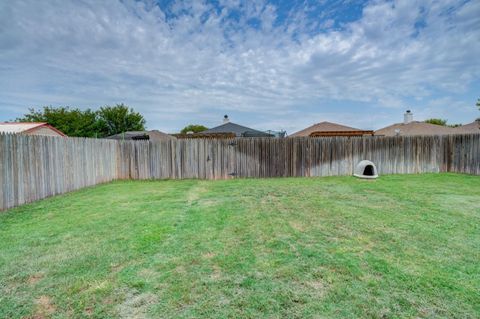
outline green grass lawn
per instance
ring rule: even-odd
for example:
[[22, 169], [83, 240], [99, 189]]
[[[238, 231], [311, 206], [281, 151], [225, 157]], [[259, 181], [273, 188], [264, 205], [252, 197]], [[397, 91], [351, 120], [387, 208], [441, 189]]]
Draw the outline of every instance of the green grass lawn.
[[0, 318], [70, 318], [74, 317], [119, 318], [169, 317], [182, 318], [310, 318], [356, 318], [480, 318], [480, 177], [448, 174], [385, 176], [375, 181], [365, 181], [348, 177], [264, 179], [242, 179], [223, 181], [132, 181], [111, 183], [48, 199], [0, 214]]

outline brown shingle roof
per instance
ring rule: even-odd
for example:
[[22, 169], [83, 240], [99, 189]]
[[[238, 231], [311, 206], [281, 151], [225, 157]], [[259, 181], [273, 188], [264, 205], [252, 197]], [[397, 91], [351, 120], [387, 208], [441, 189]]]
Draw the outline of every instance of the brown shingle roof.
[[323, 122], [317, 123], [313, 125], [302, 130], [292, 134], [291, 137], [303, 137], [310, 136], [311, 133], [320, 131], [323, 132], [328, 132], [351, 131], [362, 131], [359, 129], [339, 124], [338, 124], [325, 121]]
[[403, 136], [418, 135], [443, 135], [454, 134], [456, 133], [453, 128], [444, 126], [427, 123], [423, 122], [414, 121], [407, 124], [401, 123], [397, 123], [375, 131], [375, 135], [390, 136], [397, 136], [396, 130], [399, 129], [399, 135]]
[[480, 120], [477, 120], [473, 122], [465, 125], [464, 125], [454, 128], [455, 132], [459, 134], [465, 134], [476, 133], [480, 133]]

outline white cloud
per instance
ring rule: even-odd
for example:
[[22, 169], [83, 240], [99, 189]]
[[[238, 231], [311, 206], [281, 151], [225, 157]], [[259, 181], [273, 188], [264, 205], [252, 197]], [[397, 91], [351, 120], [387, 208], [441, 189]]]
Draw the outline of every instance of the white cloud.
[[[466, 3], [455, 1], [374, 1], [365, 6], [362, 17], [335, 30], [330, 15], [326, 18], [309, 17], [307, 10], [298, 9], [290, 13], [285, 23], [276, 23], [279, 9], [262, 1], [222, 1], [222, 9], [200, 1], [178, 2], [165, 12], [152, 2], [124, 1], [7, 1], [0, 5], [0, 112], [10, 115], [12, 106], [17, 106], [17, 115], [22, 114], [27, 106], [68, 105], [88, 107], [124, 102], [135, 107], [146, 115], [149, 126], [172, 131], [200, 118], [210, 125], [225, 112], [237, 112], [247, 125], [278, 115], [277, 125], [284, 123], [290, 130], [301, 129], [307, 120], [311, 123], [323, 120], [328, 116], [331, 120], [344, 119], [370, 127], [373, 118], [397, 119], [401, 114], [404, 103], [415, 100], [419, 108], [435, 107], [433, 101], [470, 91], [480, 76], [480, 5], [477, 0]], [[364, 109], [346, 108], [338, 113], [328, 107], [328, 101], [367, 102], [377, 116], [366, 118]], [[474, 115], [475, 109], [463, 114], [462, 120]], [[311, 25], [319, 25], [319, 32], [311, 32]], [[313, 106], [319, 106], [315, 112], [306, 111]], [[467, 104], [449, 97], [452, 103]]]

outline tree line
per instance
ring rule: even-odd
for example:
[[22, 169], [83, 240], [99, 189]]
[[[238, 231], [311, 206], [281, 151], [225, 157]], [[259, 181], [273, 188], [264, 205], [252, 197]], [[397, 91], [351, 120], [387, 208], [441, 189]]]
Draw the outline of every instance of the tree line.
[[[124, 104], [117, 104], [113, 106], [107, 106], [101, 107], [97, 110], [88, 109], [83, 110], [66, 106], [56, 107], [48, 106], [38, 109], [30, 108], [28, 113], [23, 116], [16, 119], [15, 122], [45, 122], [55, 127], [70, 137], [91, 137], [102, 138], [129, 131], [145, 131], [146, 120], [143, 115]], [[208, 129], [207, 127], [197, 124], [190, 124], [182, 129], [180, 133], [185, 134], [189, 132], [197, 133]]]
[[78, 108], [46, 106], [37, 110], [31, 107], [28, 113], [23, 116], [16, 119], [17, 122], [45, 122], [60, 130], [68, 136], [75, 137], [95, 137], [99, 138], [106, 137], [128, 131], [141, 131], [145, 130], [146, 121], [142, 115], [122, 103], [112, 106], [107, 106], [101, 107], [97, 110], [88, 109], [82, 110]]

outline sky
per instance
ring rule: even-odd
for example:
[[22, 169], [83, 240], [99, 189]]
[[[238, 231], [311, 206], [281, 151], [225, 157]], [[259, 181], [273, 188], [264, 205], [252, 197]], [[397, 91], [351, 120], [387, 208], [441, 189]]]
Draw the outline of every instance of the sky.
[[104, 105], [127, 104], [145, 116], [148, 128], [173, 133], [190, 124], [201, 124], [211, 127], [221, 124], [224, 113], [234, 122], [262, 130], [285, 130], [290, 134], [320, 121], [330, 121], [365, 129], [376, 129], [402, 121], [405, 110], [412, 110], [415, 119], [444, 118], [450, 123], [469, 123], [480, 115], [475, 103], [480, 96], [480, 1], [441, 0], [365, 1], [348, 0], [286, 1], [236, 0], [198, 1], [108, 0], [5, 0], [0, 2], [0, 121], [14, 120], [32, 108], [47, 106], [65, 106], [96, 109]]

